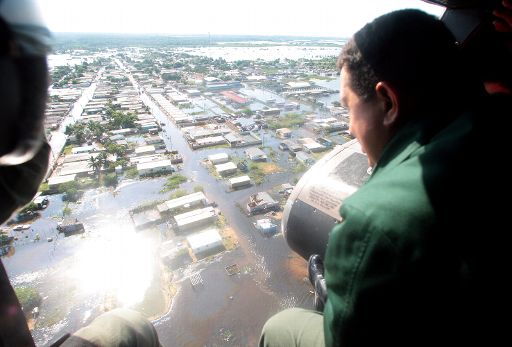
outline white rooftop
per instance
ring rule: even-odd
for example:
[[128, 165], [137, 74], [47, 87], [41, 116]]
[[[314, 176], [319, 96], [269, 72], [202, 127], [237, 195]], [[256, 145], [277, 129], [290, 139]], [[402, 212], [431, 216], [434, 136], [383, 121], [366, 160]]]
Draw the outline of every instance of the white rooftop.
[[269, 219], [260, 219], [256, 221], [256, 224], [257, 228], [264, 230], [271, 229], [277, 226]]
[[229, 179], [230, 184], [234, 184], [244, 182], [250, 181], [250, 177], [246, 175], [242, 176], [241, 176]]
[[250, 75], [252, 76], [247, 76], [247, 80], [252, 81], [257, 81], [266, 80], [266, 76], [260, 75]]
[[166, 205], [168, 209], [173, 209], [179, 207], [195, 202], [203, 200], [207, 201], [206, 197], [203, 192], [195, 192], [197, 193], [190, 194], [174, 199], [166, 201], [165, 200], [165, 205]]
[[310, 83], [306, 82], [288, 82], [287, 85], [291, 88], [307, 88], [311, 86]]
[[88, 146], [76, 147], [72, 148], [72, 153], [75, 154], [87, 152], [91, 152], [95, 150], [96, 149], [95, 146], [91, 145], [92, 146]]
[[216, 154], [208, 155], [208, 160], [212, 161], [224, 159], [228, 159], [229, 157], [227, 153], [220, 153]]
[[201, 248], [205, 246], [222, 242], [222, 239], [219, 233], [217, 228], [211, 228], [204, 231], [197, 233], [191, 235], [186, 238], [190, 246], [193, 250], [196, 249]]
[[215, 212], [213, 207], [208, 207], [204, 208], [195, 210], [174, 216], [174, 218], [179, 228], [180, 227], [186, 225], [215, 216]]
[[221, 172], [231, 170], [236, 170], [237, 168], [237, 167], [233, 162], [229, 162], [227, 163], [215, 165], [215, 168], [217, 172]]
[[135, 151], [136, 154], [149, 152], [153, 152], [155, 151], [155, 147], [152, 145], [149, 145], [145, 146], [141, 146], [136, 148]]
[[76, 174], [70, 174], [72, 175], [67, 175], [51, 177], [48, 180], [48, 185], [56, 185], [69, 182], [74, 181], [76, 177]]
[[142, 163], [137, 164], [137, 169], [138, 171], [146, 169], [151, 169], [163, 167], [172, 167], [172, 164], [170, 160], [166, 159], [165, 160], [153, 161]]

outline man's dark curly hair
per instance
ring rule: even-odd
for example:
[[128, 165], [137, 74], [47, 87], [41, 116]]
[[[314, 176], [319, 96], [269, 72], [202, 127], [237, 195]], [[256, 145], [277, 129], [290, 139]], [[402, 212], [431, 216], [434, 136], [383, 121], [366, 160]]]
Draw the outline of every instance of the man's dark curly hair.
[[375, 86], [379, 81], [379, 80], [371, 66], [365, 61], [359, 49], [356, 44], [354, 39], [352, 39], [347, 42], [338, 58], [336, 65], [339, 70], [341, 70], [343, 66], [351, 72], [351, 87], [357, 95], [365, 100], [369, 100], [375, 96]]
[[442, 105], [456, 103], [465, 94], [466, 86], [462, 72], [463, 63], [453, 37], [449, 31], [438, 18], [418, 10], [398, 10], [379, 17], [362, 28], [347, 42], [337, 60], [337, 68], [345, 68], [350, 74], [350, 86], [361, 98], [368, 100], [375, 96], [375, 86], [380, 81], [386, 81], [397, 91], [401, 99], [402, 109], [412, 109], [418, 114], [418, 110], [437, 109]]

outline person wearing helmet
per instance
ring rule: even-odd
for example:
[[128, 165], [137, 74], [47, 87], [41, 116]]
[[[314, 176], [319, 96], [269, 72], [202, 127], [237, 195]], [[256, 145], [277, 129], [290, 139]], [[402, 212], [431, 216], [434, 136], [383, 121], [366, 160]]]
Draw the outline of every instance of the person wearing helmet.
[[474, 55], [466, 55], [448, 28], [438, 19], [416, 10], [402, 10], [383, 15], [360, 29], [344, 47], [337, 63], [341, 71], [341, 96], [350, 113], [350, 131], [359, 141], [373, 172], [367, 182], [355, 193], [343, 201], [339, 212], [343, 220], [330, 234], [323, 265], [312, 266], [324, 272], [327, 296], [323, 312], [295, 308], [283, 311], [270, 318], [263, 328], [259, 346], [369, 346], [380, 345], [401, 346], [464, 345], [492, 345], [502, 342], [506, 331], [499, 312], [508, 312], [510, 287], [505, 284], [504, 232], [495, 228], [506, 216], [502, 207], [488, 204], [490, 195], [486, 185], [492, 185], [492, 168], [478, 164], [481, 159], [503, 157], [504, 146], [489, 148], [481, 144], [486, 129], [502, 129], [492, 121], [508, 124], [503, 112], [495, 108], [484, 88], [488, 70], [474, 68]]
[[[0, 186], [0, 223], [4, 222], [17, 210], [31, 201], [46, 175], [51, 151], [44, 132], [44, 113], [47, 100], [48, 74], [46, 56], [50, 50], [51, 34], [44, 24], [34, 0], [0, 0]], [[73, 335], [67, 335], [59, 339], [54, 345], [73, 346], [160, 346], [158, 337], [152, 324], [135, 311], [118, 309], [102, 314], [88, 326], [81, 329]], [[26, 347], [34, 345], [26, 320], [3, 265], [0, 260], [0, 346]]]

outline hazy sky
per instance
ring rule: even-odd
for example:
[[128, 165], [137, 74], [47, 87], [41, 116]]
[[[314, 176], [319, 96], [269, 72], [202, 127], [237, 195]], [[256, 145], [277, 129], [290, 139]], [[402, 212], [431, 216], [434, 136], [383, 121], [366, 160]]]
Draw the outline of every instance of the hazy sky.
[[243, 34], [266, 35], [295, 35], [345, 37], [350, 36], [363, 25], [377, 16], [395, 9], [404, 8], [419, 8], [436, 15], [442, 14], [443, 8], [416, 0], [312, 0], [290, 1], [268, 0], [242, 1], [226, 0], [48, 0], [38, 0], [43, 14], [50, 29], [56, 32], [104, 32], [192, 34]]

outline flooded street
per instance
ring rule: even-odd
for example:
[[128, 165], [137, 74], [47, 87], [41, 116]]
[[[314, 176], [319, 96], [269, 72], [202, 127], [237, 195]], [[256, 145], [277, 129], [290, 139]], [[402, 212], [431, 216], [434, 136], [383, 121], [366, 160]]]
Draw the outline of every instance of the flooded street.
[[[128, 307], [136, 309], [154, 322], [163, 346], [252, 346], [257, 344], [262, 326], [269, 317], [283, 309], [295, 306], [313, 308], [312, 288], [307, 279], [306, 262], [290, 251], [282, 234], [265, 236], [254, 227], [255, 220], [264, 216], [248, 216], [245, 207], [250, 195], [260, 192], [269, 192], [278, 200], [282, 198], [276, 192], [283, 183], [295, 183], [300, 176], [288, 154], [278, 149], [280, 141], [271, 130], [258, 130], [264, 149], [273, 156], [271, 162], [279, 168], [275, 173], [265, 175], [261, 184], [234, 191], [228, 187], [227, 181], [216, 178], [208, 171], [205, 162], [209, 154], [226, 153], [232, 158], [245, 159], [244, 148], [221, 147], [192, 151], [181, 132], [154, 102], [152, 98], [129, 74], [129, 78], [142, 101], [162, 127], [160, 134], [168, 150], [176, 150], [184, 158], [177, 171], [189, 180], [179, 187], [191, 193], [199, 186], [210, 202], [214, 203], [236, 237], [235, 248], [179, 268], [164, 267], [161, 256], [161, 242], [178, 243], [165, 223], [137, 232], [129, 211], [141, 205], [169, 199], [170, 193], [162, 193], [167, 177], [147, 179], [122, 179], [116, 187], [88, 189], [78, 203], [64, 203], [60, 194], [49, 196], [49, 205], [26, 231], [18, 232], [13, 251], [2, 259], [14, 286], [33, 286], [41, 295], [40, 315], [32, 333], [37, 345], [45, 346], [67, 332], [73, 332], [87, 324], [98, 315], [115, 307]], [[268, 99], [287, 102], [278, 95], [267, 90], [245, 86], [240, 90], [254, 100], [255, 108], [262, 107]], [[86, 233], [65, 237], [55, 229], [66, 214], [84, 224]], [[62, 148], [64, 136], [62, 131], [54, 135], [56, 148]], [[81, 98], [69, 118], [70, 123], [83, 107]], [[220, 107], [207, 99], [197, 99], [195, 104], [208, 104], [210, 109]], [[312, 112], [311, 104], [299, 104], [299, 111]], [[305, 137], [316, 136], [305, 129], [298, 129], [297, 133]], [[97, 85], [93, 84], [84, 95], [86, 99], [91, 97]], [[231, 266], [240, 270], [229, 275], [226, 268]], [[199, 285], [192, 286], [191, 276], [202, 281]], [[339, 81], [331, 81], [325, 86], [330, 88]], [[120, 69], [125, 70], [120, 60], [115, 60]]]
[[[42, 323], [32, 332], [37, 344], [43, 346], [65, 333], [77, 330], [102, 312], [116, 306], [137, 307], [155, 281], [159, 283], [159, 246], [162, 238], [157, 228], [149, 232], [135, 232], [128, 210], [148, 202], [167, 199], [168, 194], [161, 193], [166, 178], [142, 180], [124, 180], [114, 189], [99, 188], [87, 191], [79, 204], [69, 203], [73, 217], [84, 223], [87, 233], [66, 238], [56, 230], [57, 223], [61, 221], [65, 205], [61, 195], [50, 196], [50, 205], [15, 244], [13, 255], [2, 259], [15, 286], [28, 285], [37, 288], [43, 298], [39, 319]], [[181, 186], [190, 190], [196, 185], [201, 185], [208, 199], [217, 203], [228, 223], [237, 233], [239, 248], [216, 256], [213, 261], [195, 263], [188, 269], [175, 271], [173, 275], [179, 287], [169, 312], [154, 322], [164, 346], [241, 346], [256, 344], [263, 324], [271, 315], [286, 307], [299, 306], [310, 307], [312, 300], [309, 284], [304, 281], [306, 275], [303, 261], [295, 259], [281, 234], [268, 238], [255, 229], [250, 218], [241, 209], [250, 194], [270, 189], [291, 180], [293, 174], [286, 172], [267, 176], [264, 184], [229, 193], [225, 182], [218, 182], [201, 163], [209, 154], [223, 152], [242, 157], [244, 150], [227, 148], [193, 151], [188, 147], [181, 134], [148, 98], [147, 103], [157, 118], [164, 123], [162, 136], [170, 148], [176, 149], [184, 156], [184, 164], [181, 170], [191, 181]], [[198, 271], [205, 282], [202, 287], [194, 289], [187, 278]], [[228, 277], [225, 267], [236, 263], [242, 271], [238, 274]], [[267, 133], [265, 145], [276, 146], [278, 142]], [[41, 241], [34, 241], [38, 234]]]
[[[312, 308], [311, 286], [304, 280], [307, 275], [304, 261], [291, 252], [281, 234], [268, 238], [255, 229], [252, 222], [241, 209], [250, 195], [260, 191], [264, 191], [290, 181], [293, 174], [289, 172], [279, 173], [268, 176], [264, 184], [233, 192], [227, 192], [226, 186], [210, 175], [201, 163], [210, 154], [225, 152], [233, 156], [242, 156], [243, 149], [234, 149], [228, 148], [194, 151], [189, 148], [181, 134], [147, 96], [143, 95], [143, 100], [158, 120], [165, 123], [164, 130], [165, 139], [184, 156], [184, 166], [182, 170], [197, 183], [201, 184], [208, 199], [215, 202], [237, 234], [240, 247], [217, 258], [213, 262], [201, 265], [195, 271], [200, 272], [205, 284], [197, 290], [186, 279], [174, 299], [171, 311], [163, 318], [154, 323], [164, 346], [247, 346], [256, 345], [264, 322], [273, 314], [287, 307], [298, 306]], [[236, 263], [242, 270], [238, 275], [228, 276], [225, 267]], [[272, 140], [272, 145], [277, 148], [278, 140]], [[264, 145], [271, 145], [269, 141]]]

